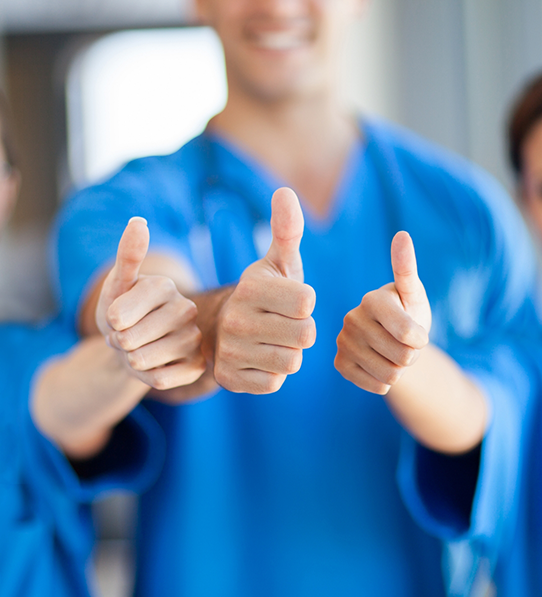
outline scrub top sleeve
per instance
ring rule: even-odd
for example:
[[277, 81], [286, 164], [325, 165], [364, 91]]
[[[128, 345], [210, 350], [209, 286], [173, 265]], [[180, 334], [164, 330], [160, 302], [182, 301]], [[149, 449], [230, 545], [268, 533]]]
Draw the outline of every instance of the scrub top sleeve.
[[51, 270], [54, 276], [53, 285], [64, 316], [72, 323], [78, 318], [80, 308], [87, 294], [101, 276], [113, 265], [119, 241], [125, 227], [132, 216], [146, 217], [138, 202], [123, 196], [118, 196], [103, 187], [94, 187], [83, 191], [67, 202], [58, 217], [52, 232], [50, 247]]
[[99, 279], [113, 266], [121, 236], [130, 219], [135, 216], [144, 217], [148, 223], [150, 234], [149, 254], [153, 252], [179, 259], [193, 269], [188, 236], [182, 222], [177, 225], [172, 224], [174, 220], [166, 209], [155, 210], [156, 205], [165, 203], [160, 196], [154, 196], [147, 189], [131, 188], [129, 173], [123, 171], [108, 183], [83, 190], [69, 200], [59, 214], [53, 228], [49, 248], [50, 270], [53, 274], [53, 287], [65, 321], [73, 325], [79, 318], [80, 310], [86, 298]]
[[123, 490], [142, 492], [152, 484], [160, 472], [165, 456], [165, 441], [162, 430], [143, 405], [139, 405], [122, 421], [116, 427], [108, 446], [96, 457], [84, 463], [72, 464], [64, 454], [46, 437], [37, 429], [32, 419], [27, 398], [22, 404], [20, 415], [24, 457], [27, 463], [25, 467], [28, 479], [37, 489], [42, 484], [54, 484], [73, 499], [79, 502], [90, 502], [98, 495], [109, 490]]
[[527, 231], [508, 198], [499, 187], [482, 174], [469, 194], [478, 207], [479, 219], [466, 223], [464, 228], [471, 266], [490, 273], [480, 309], [472, 311], [479, 317], [473, 336], [463, 337], [460, 330], [450, 336], [444, 348], [483, 392], [489, 405], [489, 420], [486, 434], [480, 446], [468, 454], [452, 457], [428, 450], [410, 437], [404, 438], [398, 471], [398, 481], [404, 502], [418, 524], [431, 534], [453, 545], [463, 545], [470, 554], [470, 563], [454, 564], [451, 570], [457, 578], [472, 579], [483, 558], [491, 574], [501, 550], [506, 546], [516, 524], [520, 489], [520, 464], [528, 448], [530, 421], [540, 385], [539, 374], [531, 356], [540, 336], [540, 317], [536, 310], [537, 298], [536, 269]]
[[470, 368], [464, 365], [465, 371], [481, 389], [488, 401], [490, 412], [489, 427], [480, 447], [464, 455], [452, 456], [437, 453], [422, 446], [409, 436], [405, 436], [398, 471], [398, 482], [405, 504], [418, 524], [432, 535], [449, 542], [468, 541], [479, 557], [486, 557], [493, 565], [505, 535], [512, 531], [517, 511], [520, 464], [526, 449], [524, 431], [534, 404], [535, 371], [526, 367], [526, 361], [518, 357], [522, 350], [511, 346], [499, 346], [491, 351], [485, 367]]

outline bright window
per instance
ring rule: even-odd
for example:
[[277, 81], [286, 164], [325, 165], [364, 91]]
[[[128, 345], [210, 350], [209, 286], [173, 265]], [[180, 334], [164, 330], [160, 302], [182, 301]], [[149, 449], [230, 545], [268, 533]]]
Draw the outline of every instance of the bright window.
[[130, 159], [147, 155], [171, 153], [202, 130], [209, 118], [224, 106], [227, 94], [223, 53], [216, 35], [208, 28], [179, 28], [115, 33], [102, 38], [80, 53], [74, 62], [68, 77], [67, 91], [70, 169], [75, 183], [79, 185], [105, 177]]

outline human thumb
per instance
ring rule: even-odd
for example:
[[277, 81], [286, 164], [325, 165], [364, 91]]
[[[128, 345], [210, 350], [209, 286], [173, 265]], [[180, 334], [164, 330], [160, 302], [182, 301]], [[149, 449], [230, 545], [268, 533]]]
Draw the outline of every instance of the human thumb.
[[272, 211], [271, 222], [272, 242], [266, 257], [283, 276], [303, 282], [303, 267], [299, 249], [304, 227], [304, 219], [300, 204], [296, 194], [290, 189], [285, 187], [277, 190], [274, 194], [272, 200]]
[[148, 251], [150, 237], [146, 219], [140, 217], [132, 217], [128, 223], [119, 242], [115, 264], [104, 281], [96, 314], [98, 326], [101, 329], [101, 316], [105, 316], [109, 307], [117, 298], [131, 289], [138, 280], [139, 271]]
[[395, 236], [392, 242], [391, 251], [391, 257], [392, 267], [394, 275], [395, 287], [404, 306], [407, 312], [417, 311], [421, 308], [429, 307], [426, 294], [425, 289], [418, 275], [416, 258], [414, 246], [410, 235], [404, 231], [400, 231]]

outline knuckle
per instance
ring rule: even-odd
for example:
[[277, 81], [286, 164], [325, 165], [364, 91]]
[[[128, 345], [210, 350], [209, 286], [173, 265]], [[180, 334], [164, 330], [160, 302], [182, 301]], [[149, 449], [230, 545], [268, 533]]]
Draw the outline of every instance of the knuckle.
[[415, 331], [411, 321], [406, 320], [401, 323], [398, 328], [397, 336], [397, 340], [401, 343], [409, 347], [415, 340]]
[[343, 331], [348, 334], [357, 334], [359, 330], [360, 326], [359, 320], [360, 320], [362, 313], [359, 307], [352, 310], [346, 314], [343, 320]]
[[358, 367], [349, 359], [344, 357], [343, 355], [337, 354], [334, 363], [337, 370], [346, 380], [364, 389], [366, 389], [364, 385], [360, 379], [360, 371]]
[[235, 312], [231, 309], [229, 309], [223, 313], [221, 318], [220, 325], [221, 329], [226, 335], [230, 335], [234, 334], [237, 330], [238, 324], [237, 318]]
[[339, 334], [336, 340], [336, 343], [339, 354], [345, 351], [348, 344], [347, 332], [343, 329]]
[[159, 376], [157, 375], [154, 382], [153, 387], [158, 390], [166, 390], [171, 389], [172, 386], [168, 383], [166, 377], [164, 376]]
[[144, 355], [139, 351], [135, 351], [127, 353], [127, 358], [130, 365], [134, 370], [139, 371], [144, 371], [146, 368], [146, 361]]
[[289, 354], [286, 360], [285, 367], [285, 373], [289, 375], [296, 373], [300, 370], [302, 364], [303, 356], [302, 351], [296, 350]]
[[117, 332], [116, 337], [117, 342], [120, 347], [125, 351], [131, 351], [136, 348], [135, 343], [134, 333], [130, 330], [125, 330], [121, 332]]
[[413, 348], [407, 347], [403, 347], [398, 356], [397, 363], [399, 366], [406, 367], [410, 366], [413, 362], [415, 358], [416, 352]]
[[336, 370], [343, 374], [344, 368], [344, 358], [340, 351], [341, 350], [339, 350], [336, 355], [334, 361], [334, 366]]
[[169, 389], [173, 386], [170, 381], [168, 373], [162, 369], [158, 369], [153, 372], [151, 377], [152, 385], [156, 390], [165, 390]]
[[182, 379], [178, 380], [177, 381], [176, 385], [188, 385], [193, 383], [199, 379], [206, 369], [206, 364], [204, 358], [195, 358], [187, 364], [185, 368], [182, 373]]
[[[230, 342], [226, 341], [222, 341], [217, 345], [215, 361], [220, 364], [224, 363], [224, 364], [239, 361], [239, 354], [235, 343]], [[222, 370], [222, 367], [219, 368]]]
[[189, 316], [191, 320], [196, 320], [196, 319], [198, 315], [198, 309], [196, 303], [191, 300], [187, 299], [186, 298], [187, 303], [186, 308], [187, 313]]
[[337, 351], [343, 355], [360, 356], [366, 348], [367, 343], [364, 337], [360, 334], [353, 335], [343, 330], [336, 339]]
[[161, 289], [161, 277], [157, 276], [140, 276], [137, 282], [137, 286], [143, 290], [147, 293], [149, 293], [155, 288]]
[[244, 335], [246, 327], [246, 318], [244, 317], [242, 312], [236, 309], [229, 309], [224, 315], [222, 319], [222, 327], [224, 332], [229, 335], [236, 336]]
[[277, 392], [281, 387], [284, 381], [284, 377], [277, 374], [269, 374], [264, 377], [264, 381], [261, 382], [258, 393], [265, 394], [269, 394]]
[[198, 314], [198, 309], [196, 304], [191, 300], [186, 298], [179, 293], [177, 293], [177, 297], [180, 303], [180, 310], [183, 316], [190, 321], [195, 320]]
[[316, 326], [314, 321], [311, 317], [303, 321], [299, 331], [299, 345], [303, 348], [310, 348], [315, 343], [316, 337]]
[[344, 316], [343, 321], [343, 330], [349, 328], [352, 324], [352, 322], [354, 318], [353, 311], [350, 311]]
[[306, 318], [310, 317], [314, 309], [316, 300], [316, 294], [313, 288], [306, 284], [301, 284], [297, 297], [297, 303], [295, 307], [297, 314], [299, 318]]
[[224, 313], [222, 317], [220, 322], [222, 331], [227, 335], [231, 335], [236, 333], [239, 325], [238, 319], [234, 311], [230, 309]]
[[114, 330], [118, 331], [123, 329], [123, 319], [122, 315], [123, 315], [115, 305], [111, 305], [107, 312], [107, 321]]
[[369, 391], [376, 394], [384, 396], [388, 393], [390, 389], [390, 385], [388, 385], [384, 383], [376, 382], [378, 383], [373, 384], [372, 388], [368, 389], [368, 391]]
[[339, 350], [335, 356], [334, 365], [337, 370], [346, 378], [352, 381], [351, 377], [356, 368], [356, 366], [352, 359], [348, 358], [343, 352]]
[[191, 334], [191, 339], [194, 345], [199, 348], [201, 345], [203, 339], [203, 335], [199, 327], [195, 326], [194, 327]]
[[420, 349], [424, 348], [428, 345], [430, 341], [429, 335], [424, 329], [418, 343], [417, 348]]
[[259, 281], [255, 278], [250, 277], [246, 277], [241, 279], [238, 284], [236, 288], [235, 293], [238, 299], [242, 301], [247, 301], [252, 300], [259, 290], [260, 286]]
[[144, 288], [151, 288], [157, 284], [159, 276], [145, 275], [139, 275], [136, 284]]
[[360, 305], [362, 308], [372, 310], [375, 305], [378, 301], [378, 295], [376, 289], [365, 294], [362, 300]]
[[385, 385], [390, 386], [394, 385], [400, 379], [402, 372], [401, 368], [397, 367], [390, 367], [385, 373], [382, 380]]
[[201, 346], [203, 335], [199, 327], [194, 323], [183, 326], [179, 331], [175, 332], [179, 338], [179, 340], [184, 348], [184, 351], [188, 354], [198, 350]]
[[[164, 276], [158, 276], [154, 281], [158, 288], [161, 293], [162, 294], [168, 297], [178, 294], [178, 291], [175, 284], [171, 278]], [[147, 279], [150, 280], [150, 278]]]

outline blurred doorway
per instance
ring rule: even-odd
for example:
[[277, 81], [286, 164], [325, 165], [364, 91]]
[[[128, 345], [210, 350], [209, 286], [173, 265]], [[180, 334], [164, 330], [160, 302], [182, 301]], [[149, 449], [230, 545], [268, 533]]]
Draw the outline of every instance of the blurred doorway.
[[131, 159], [148, 155], [171, 153], [191, 138], [203, 130], [208, 120], [224, 106], [227, 94], [224, 61], [221, 46], [215, 34], [208, 27], [186, 28], [119, 32], [105, 36], [78, 53], [68, 71], [67, 84], [67, 102], [69, 162], [73, 180], [80, 185], [105, 177]]

